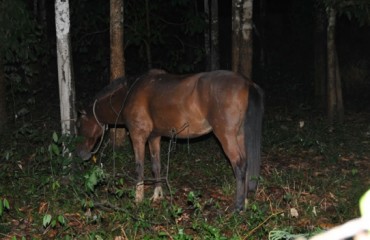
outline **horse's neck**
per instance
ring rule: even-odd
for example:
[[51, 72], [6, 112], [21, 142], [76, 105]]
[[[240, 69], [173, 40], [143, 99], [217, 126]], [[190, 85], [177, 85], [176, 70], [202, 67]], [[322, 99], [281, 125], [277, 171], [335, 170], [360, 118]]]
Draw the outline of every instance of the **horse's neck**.
[[99, 109], [97, 112], [98, 119], [101, 119], [104, 123], [111, 124], [117, 123], [122, 124], [123, 120], [122, 115], [125, 101], [126, 97], [126, 89], [122, 87], [112, 93], [97, 100], [99, 105]]

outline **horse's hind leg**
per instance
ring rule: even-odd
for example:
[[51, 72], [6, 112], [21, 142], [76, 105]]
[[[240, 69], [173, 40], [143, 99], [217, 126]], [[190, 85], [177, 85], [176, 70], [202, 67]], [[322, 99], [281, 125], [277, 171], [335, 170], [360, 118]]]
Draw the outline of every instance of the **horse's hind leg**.
[[149, 139], [149, 146], [152, 164], [152, 169], [155, 179], [155, 186], [154, 193], [151, 199], [153, 202], [158, 201], [162, 199], [163, 197], [163, 192], [161, 184], [161, 176], [160, 171], [161, 173], [160, 153], [160, 145], [161, 137], [153, 137]]
[[227, 157], [228, 157], [233, 169], [236, 180], [236, 199], [235, 208], [238, 212], [244, 209], [245, 197], [246, 197], [245, 188], [245, 183], [247, 164], [246, 158], [245, 151], [243, 151], [243, 145], [241, 145], [241, 138], [236, 136], [238, 134], [232, 133], [218, 133], [215, 130], [215, 134], [219, 140]]

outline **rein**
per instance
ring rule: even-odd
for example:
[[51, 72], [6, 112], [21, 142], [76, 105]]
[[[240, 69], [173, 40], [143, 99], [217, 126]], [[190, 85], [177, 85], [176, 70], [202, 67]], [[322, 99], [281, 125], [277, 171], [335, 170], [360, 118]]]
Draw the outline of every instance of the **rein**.
[[98, 100], [97, 99], [94, 101], [93, 108], [93, 113], [94, 117], [98, 124], [102, 129], [102, 133], [103, 132], [98, 145], [94, 151], [91, 151], [91, 154], [96, 154], [99, 150], [103, 141], [105, 134], [106, 131], [108, 127], [106, 124], [101, 124], [97, 117], [95, 110], [96, 106], [96, 104]]

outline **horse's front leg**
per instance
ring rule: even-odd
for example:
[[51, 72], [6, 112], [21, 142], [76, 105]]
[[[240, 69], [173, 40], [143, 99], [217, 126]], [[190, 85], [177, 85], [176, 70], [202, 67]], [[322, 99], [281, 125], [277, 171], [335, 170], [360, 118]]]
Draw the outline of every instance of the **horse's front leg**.
[[158, 201], [162, 199], [163, 197], [163, 192], [161, 184], [161, 173], [160, 152], [160, 145], [161, 137], [159, 136], [157, 137], [153, 137], [149, 139], [149, 146], [152, 164], [152, 169], [155, 180], [155, 186], [154, 193], [151, 199], [153, 202]]
[[131, 134], [131, 138], [133, 146], [135, 157], [136, 167], [137, 177], [137, 181], [135, 195], [135, 202], [138, 203], [142, 202], [144, 197], [144, 168], [145, 148], [145, 144], [146, 140], [140, 137], [137, 137], [133, 134]]

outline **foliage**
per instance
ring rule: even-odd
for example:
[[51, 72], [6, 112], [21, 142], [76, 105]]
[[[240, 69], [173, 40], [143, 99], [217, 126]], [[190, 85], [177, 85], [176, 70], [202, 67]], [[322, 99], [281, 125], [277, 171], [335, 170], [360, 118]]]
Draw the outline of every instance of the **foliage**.
[[76, 144], [76, 139], [70, 136], [66, 135], [58, 136], [57, 132], [53, 132], [52, 137], [52, 141], [49, 145], [48, 147], [48, 151], [50, 159], [50, 166], [51, 172], [53, 175], [64, 174], [68, 173], [70, 170], [69, 166], [71, 165], [73, 160], [72, 156], [72, 152], [74, 151]]
[[323, 0], [326, 6], [331, 6], [337, 9], [340, 14], [343, 15], [347, 16], [349, 20], [350, 20], [354, 19], [358, 21], [361, 26], [366, 25], [364, 24], [370, 25], [370, 2], [367, 0], [347, 1], [349, 0]]
[[79, 66], [74, 68], [77, 77], [83, 77], [96, 76], [109, 71], [109, 18], [109, 1], [102, 2], [98, 1], [81, 0], [79, 1], [70, 1], [71, 21], [71, 42], [74, 60], [74, 61]]
[[[82, 162], [74, 158], [70, 158], [68, 152], [73, 151], [75, 139], [53, 132], [45, 134], [42, 139], [49, 139], [46, 144], [40, 138], [41, 133], [32, 125], [11, 138], [17, 139], [17, 145], [7, 145], [8, 154], [2, 155], [3, 163], [0, 167], [0, 180], [10, 182], [5, 186], [0, 186], [2, 206], [4, 210], [1, 217], [0, 228], [6, 235], [13, 236], [20, 227], [16, 223], [30, 215], [34, 222], [24, 223], [24, 232], [18, 236], [31, 235], [36, 238], [51, 237], [59, 239], [78, 238], [112, 239], [118, 236], [145, 239], [192, 239], [196, 238], [209, 239], [264, 239], [270, 234], [270, 239], [280, 239], [295, 236], [301, 233], [310, 234], [332, 223], [340, 223], [359, 214], [358, 210], [349, 208], [352, 204], [357, 205], [357, 199], [365, 190], [359, 185], [369, 177], [362, 164], [367, 164], [368, 149], [363, 145], [356, 144], [352, 141], [355, 137], [357, 143], [364, 141], [369, 137], [362, 132], [367, 122], [358, 121], [330, 132], [325, 124], [318, 121], [306, 120], [287, 115], [275, 108], [274, 115], [266, 116], [265, 124], [264, 159], [259, 189], [254, 198], [250, 198], [245, 212], [236, 214], [231, 211], [234, 193], [230, 188], [235, 188], [233, 174], [214, 138], [208, 138], [190, 144], [178, 142], [176, 152], [171, 154], [171, 168], [167, 177], [173, 193], [159, 203], [151, 203], [149, 199], [152, 189], [151, 185], [146, 186], [145, 201], [137, 206], [134, 202], [135, 166], [132, 150], [129, 143], [115, 154], [104, 152], [102, 161], [96, 165], [90, 162]], [[14, 151], [23, 142], [32, 143], [35, 147], [24, 149], [26, 151]], [[111, 175], [114, 155], [119, 175], [115, 177]], [[164, 142], [162, 157], [167, 155], [168, 143]], [[146, 164], [146, 177], [150, 172], [150, 164]], [[335, 138], [329, 138], [326, 134], [334, 134]], [[72, 161], [78, 162], [78, 167], [73, 166]], [[306, 116], [298, 111], [297, 116]], [[33, 159], [26, 164], [24, 159]], [[10, 221], [11, 225], [1, 225]], [[296, 211], [293, 217], [292, 208]], [[224, 190], [226, 182], [228, 190]]]
[[[24, 2], [20, 0], [16, 0], [14, 1], [1, 1], [0, 6], [0, 10], [2, 13], [0, 19], [1, 29], [0, 40], [2, 44], [0, 48], [0, 54], [4, 57], [5, 63], [12, 64], [22, 63], [25, 64], [36, 61], [38, 54], [41, 52], [42, 48], [39, 43], [40, 43], [41, 30], [30, 16], [28, 11]], [[25, 66], [22, 67], [26, 74], [32, 74], [32, 72], [27, 72], [29, 69]]]
[[[182, 0], [180, 1], [172, 1], [171, 5], [167, 5], [167, 8], [163, 8], [164, 1], [149, 1], [147, 13], [144, 6], [144, 1], [127, 1], [125, 7], [125, 29], [126, 53], [129, 57], [132, 51], [136, 52], [135, 57], [140, 59], [131, 58], [127, 63], [130, 69], [130, 61], [134, 61], [146, 62], [146, 46], [149, 45], [152, 50], [153, 66], [176, 72], [188, 72], [196, 70], [196, 66], [200, 64], [203, 59], [204, 53], [199, 45], [203, 43], [201, 39], [204, 28], [204, 23], [203, 16], [197, 12], [192, 2], [188, 0]], [[148, 29], [146, 19], [146, 13], [149, 17], [150, 29]], [[146, 71], [145, 65], [139, 64], [143, 66], [139, 71]]]
[[10, 210], [10, 205], [7, 199], [5, 198], [1, 199], [0, 200], [0, 218], [3, 215], [5, 210]]
[[35, 20], [29, 13], [25, 1], [19, 0], [13, 1], [0, 1], [0, 25], [2, 26], [0, 29], [0, 56], [3, 58], [1, 62], [4, 64], [4, 71], [6, 75], [7, 83], [11, 91], [6, 95], [11, 96], [14, 115], [16, 119], [30, 112], [30, 106], [34, 104], [35, 98], [29, 88], [30, 84], [34, 83], [36, 75], [39, 73], [39, 67], [47, 63], [48, 48], [46, 43], [43, 39], [43, 27], [37, 24]]

